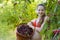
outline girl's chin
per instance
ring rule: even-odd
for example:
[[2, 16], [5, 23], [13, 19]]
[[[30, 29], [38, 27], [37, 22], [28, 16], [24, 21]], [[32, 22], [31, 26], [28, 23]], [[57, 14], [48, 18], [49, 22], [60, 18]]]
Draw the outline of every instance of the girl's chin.
[[42, 17], [44, 15], [39, 15], [37, 16]]
[[39, 16], [43, 16], [43, 14], [38, 14]]

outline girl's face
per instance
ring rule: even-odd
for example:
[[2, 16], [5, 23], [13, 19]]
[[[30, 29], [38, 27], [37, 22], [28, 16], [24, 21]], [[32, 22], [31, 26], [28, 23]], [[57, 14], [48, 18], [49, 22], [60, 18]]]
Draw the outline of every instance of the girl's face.
[[45, 13], [45, 8], [42, 6], [38, 6], [37, 11], [38, 16], [43, 16]]

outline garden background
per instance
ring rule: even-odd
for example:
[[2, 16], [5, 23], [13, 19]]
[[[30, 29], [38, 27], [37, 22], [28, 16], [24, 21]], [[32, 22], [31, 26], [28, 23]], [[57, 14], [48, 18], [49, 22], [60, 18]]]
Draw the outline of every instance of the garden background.
[[[0, 40], [16, 40], [16, 32], [15, 34], [17, 25], [19, 25], [21, 23], [27, 23], [33, 19], [37, 17], [35, 10], [36, 10], [37, 5], [41, 3], [45, 5], [46, 9], [46, 13], [49, 17], [50, 19], [50, 23], [49, 21], [50, 25], [49, 23], [49, 28], [46, 33], [46, 30], [44, 30], [41, 32], [42, 38], [42, 40], [51, 40], [52, 36], [53, 38], [52, 30], [57, 29], [60, 27], [60, 3], [59, 5], [58, 0], [0, 0]], [[58, 39], [60, 37], [60, 33], [57, 37]], [[47, 34], [48, 35], [46, 35], [46, 34]], [[47, 39], [46, 37], [47, 36]]]

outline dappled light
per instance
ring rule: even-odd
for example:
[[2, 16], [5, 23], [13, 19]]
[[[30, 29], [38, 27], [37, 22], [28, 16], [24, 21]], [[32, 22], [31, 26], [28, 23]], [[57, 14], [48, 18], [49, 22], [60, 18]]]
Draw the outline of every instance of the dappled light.
[[[21, 24], [22, 23], [27, 23], [31, 21], [32, 19], [36, 19], [37, 17], [36, 8], [37, 10], [37, 5], [39, 4], [43, 4], [45, 7], [46, 12], [45, 10], [45, 12], [48, 17], [49, 17], [49, 21], [44, 25], [45, 27], [44, 26], [42, 31], [41, 29], [40, 35], [42, 36], [42, 40], [59, 40], [60, 38], [60, 30], [59, 32], [60, 29], [60, 0], [0, 0], [0, 40], [16, 40], [16, 30], [17, 26]], [[53, 29], [54, 30], [58, 30], [59, 33], [55, 36], [54, 34], [55, 33], [58, 31], [54, 31], [54, 32], [53, 34]]]

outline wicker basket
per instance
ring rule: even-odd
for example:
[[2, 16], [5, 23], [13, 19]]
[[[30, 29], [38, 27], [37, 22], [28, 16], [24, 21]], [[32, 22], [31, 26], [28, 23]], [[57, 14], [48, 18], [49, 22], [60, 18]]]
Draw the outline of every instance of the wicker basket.
[[18, 32], [18, 28], [20, 27], [17, 27], [16, 34], [16, 40], [31, 40], [32, 37], [34, 32], [28, 37], [23, 35], [22, 34]]

